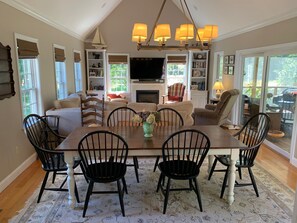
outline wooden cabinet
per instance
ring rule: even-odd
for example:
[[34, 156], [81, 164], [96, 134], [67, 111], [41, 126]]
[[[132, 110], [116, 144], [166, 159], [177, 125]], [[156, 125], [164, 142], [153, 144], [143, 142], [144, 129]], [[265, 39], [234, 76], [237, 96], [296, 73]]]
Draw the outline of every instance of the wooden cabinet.
[[90, 94], [96, 94], [100, 97], [102, 97], [102, 95], [105, 95], [106, 87], [106, 51], [104, 50], [88, 49], [86, 51], [86, 57], [87, 73], [86, 71], [87, 77], [87, 93]]
[[208, 76], [209, 52], [210, 51], [207, 50], [203, 51], [189, 51], [189, 79], [188, 84], [189, 88], [189, 94], [192, 101], [193, 99], [194, 108], [197, 107], [203, 107], [207, 104], [208, 93], [207, 89], [208, 85]]

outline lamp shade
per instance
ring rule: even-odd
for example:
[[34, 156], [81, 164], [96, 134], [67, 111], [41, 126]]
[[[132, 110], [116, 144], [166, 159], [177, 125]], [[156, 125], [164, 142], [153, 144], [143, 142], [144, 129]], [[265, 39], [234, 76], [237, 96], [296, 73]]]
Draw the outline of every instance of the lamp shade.
[[194, 37], [194, 28], [193, 24], [184, 24], [180, 25], [180, 39], [183, 40], [193, 39]]
[[204, 37], [209, 39], [213, 39], [218, 37], [218, 26], [216, 25], [206, 25], [204, 28]]
[[[206, 38], [204, 32], [205, 32], [204, 28], [198, 28], [196, 37], [196, 41], [200, 41], [205, 42], [209, 41], [209, 38]], [[200, 36], [200, 40], [199, 38]]]
[[160, 42], [164, 42], [171, 38], [171, 36], [170, 25], [168, 24], [158, 24], [155, 29], [154, 38], [154, 40]]
[[147, 25], [142, 23], [135, 23], [133, 28], [132, 35], [132, 41], [135, 42], [144, 42], [146, 40], [147, 36]]
[[175, 37], [176, 42], [177, 41], [181, 41], [180, 36], [180, 28], [176, 28]]
[[222, 82], [218, 81], [216, 81], [213, 86], [213, 90], [224, 90], [224, 86], [223, 86]]

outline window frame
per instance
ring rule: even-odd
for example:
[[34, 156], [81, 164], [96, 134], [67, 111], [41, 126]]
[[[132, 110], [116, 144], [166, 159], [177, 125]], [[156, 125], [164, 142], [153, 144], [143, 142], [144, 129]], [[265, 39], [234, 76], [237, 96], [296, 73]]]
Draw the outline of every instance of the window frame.
[[[188, 54], [166, 54], [165, 72], [165, 80], [166, 86], [170, 85], [167, 83], [169, 83], [168, 78], [168, 64], [171, 64], [169, 63], [168, 62], [168, 57], [171, 56], [176, 56], [180, 57], [181, 56], [185, 56], [186, 58], [186, 63], [184, 65], [185, 69], [184, 70], [183, 81], [182, 83], [186, 86], [187, 86], [188, 80], [188, 62], [189, 64], [188, 58]], [[181, 64], [179, 63], [171, 63], [174, 64]], [[166, 94], [168, 89], [166, 87]], [[172, 76], [171, 74], [170, 76]]]
[[[130, 58], [129, 54], [119, 53], [108, 53], [107, 56], [107, 74], [108, 72], [107, 79], [108, 84], [107, 88], [109, 93], [118, 93], [116, 94], [125, 93], [123, 94], [127, 93], [127, 94], [129, 93], [131, 88], [130, 87]], [[110, 66], [111, 64], [109, 62], [109, 56], [114, 56], [112, 55], [119, 56], [126, 56], [127, 58], [127, 73], [126, 78], [117, 78], [120, 79], [127, 79], [127, 91], [112, 91], [112, 80]]]
[[[15, 46], [16, 52], [17, 65], [18, 83], [19, 81], [18, 86], [20, 94], [19, 95], [20, 104], [21, 106], [22, 120], [26, 117], [25, 112], [25, 108], [29, 106], [24, 104], [22, 97], [24, 92], [32, 92], [34, 93], [36, 102], [33, 103], [34, 104], [36, 104], [35, 110], [38, 115], [42, 115], [43, 113], [44, 108], [43, 108], [41, 92], [40, 76], [39, 55], [35, 58], [29, 59], [20, 59], [18, 53], [17, 39], [22, 40], [28, 41], [34, 43], [36, 43], [38, 49], [39, 42], [38, 39], [33, 38], [31, 37], [16, 33], [14, 33]], [[32, 77], [30, 82], [32, 86], [31, 87], [24, 90], [23, 90], [21, 85], [22, 81], [19, 60], [29, 60], [31, 71]], [[32, 105], [32, 103], [31, 104], [30, 102], [30, 106]]]
[[[64, 50], [64, 55], [66, 52], [65, 48], [66, 47], [55, 44], [53, 44], [53, 51], [54, 61], [55, 77], [55, 81], [56, 95], [56, 99], [59, 100], [64, 99], [66, 98], [68, 93], [67, 82], [67, 77], [66, 60], [66, 56], [65, 59], [62, 63], [62, 61], [56, 61], [55, 56], [55, 48], [56, 48]], [[64, 81], [60, 82], [57, 81], [57, 63], [61, 63], [62, 64], [58, 64], [63, 66], [62, 69], [64, 69], [64, 76], [63, 74]], [[58, 94], [58, 83], [62, 83], [63, 86], [64, 84], [63, 91], [63, 97], [60, 98]], [[61, 77], [60, 78], [61, 80]]]
[[[212, 88], [212, 87], [216, 81], [220, 81], [223, 82], [223, 78], [224, 74], [223, 69], [224, 71], [224, 51], [217, 51], [219, 52], [214, 52], [214, 56], [213, 71], [212, 79], [211, 90]], [[219, 72], [220, 67], [220, 62], [222, 62], [223, 66], [222, 65], [221, 75]], [[212, 90], [212, 97], [216, 98], [215, 97], [215, 90]]]
[[[75, 62], [75, 58], [74, 61], [74, 78], [75, 92], [78, 92], [83, 91], [83, 83], [82, 72], [81, 59], [79, 62]], [[76, 65], [79, 64], [80, 70], [79, 68], [80, 74], [80, 79], [77, 80], [77, 70]], [[81, 57], [81, 51], [75, 50], [73, 52], [73, 57], [75, 52], [76, 53], [80, 54], [80, 59]], [[77, 85], [80, 85], [80, 88], [78, 89]]]

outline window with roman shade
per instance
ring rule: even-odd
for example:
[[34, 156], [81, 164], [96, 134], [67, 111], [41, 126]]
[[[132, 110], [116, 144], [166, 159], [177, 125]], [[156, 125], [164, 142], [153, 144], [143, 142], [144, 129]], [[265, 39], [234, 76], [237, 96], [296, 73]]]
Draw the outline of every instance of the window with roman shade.
[[109, 77], [108, 83], [110, 83], [108, 87], [109, 91], [109, 92], [120, 93], [128, 92], [129, 88], [128, 83], [129, 83], [129, 79], [128, 64], [129, 56], [124, 54], [109, 54], [108, 57], [108, 66], [109, 72], [108, 79]]
[[168, 54], [167, 56], [166, 54], [166, 81], [168, 86], [170, 86], [174, 84], [175, 83], [182, 83], [185, 85], [187, 85], [187, 77], [186, 73], [187, 69], [187, 55], [172, 55]]
[[81, 59], [80, 55], [81, 56], [80, 52], [74, 52], [74, 70], [75, 86], [75, 91], [78, 92], [82, 91], [82, 80], [81, 63]]
[[32, 42], [30, 37], [26, 37], [22, 35], [16, 34], [16, 41], [18, 56], [18, 63], [19, 83], [21, 99], [22, 112], [23, 118], [32, 113], [41, 114], [40, 86], [39, 79], [39, 67], [38, 58], [39, 52], [37, 42], [38, 41], [32, 38]]
[[59, 100], [63, 99], [67, 97], [67, 87], [66, 70], [65, 59], [66, 61], [65, 52], [63, 48], [64, 47], [58, 47], [55, 45], [54, 44], [54, 49], [55, 65], [56, 83], [56, 91], [57, 99]]

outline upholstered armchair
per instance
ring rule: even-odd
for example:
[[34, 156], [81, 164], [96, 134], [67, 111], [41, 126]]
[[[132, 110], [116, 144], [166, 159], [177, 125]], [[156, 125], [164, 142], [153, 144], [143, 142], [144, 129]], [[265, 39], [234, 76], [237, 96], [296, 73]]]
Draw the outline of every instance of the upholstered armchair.
[[163, 98], [163, 105], [164, 103], [164, 99], [166, 96], [168, 97], [168, 101], [166, 101], [170, 103], [175, 102], [179, 102], [183, 101], [184, 94], [185, 90], [185, 85], [184, 85], [181, 83], [176, 83], [168, 87], [168, 95], [164, 95], [162, 96]]
[[236, 89], [231, 89], [233, 90], [228, 90], [222, 93], [221, 97], [219, 101], [216, 105], [210, 104], [205, 105], [205, 109], [201, 108], [195, 108], [194, 111], [194, 124], [197, 125], [221, 125], [225, 123], [240, 92]]

